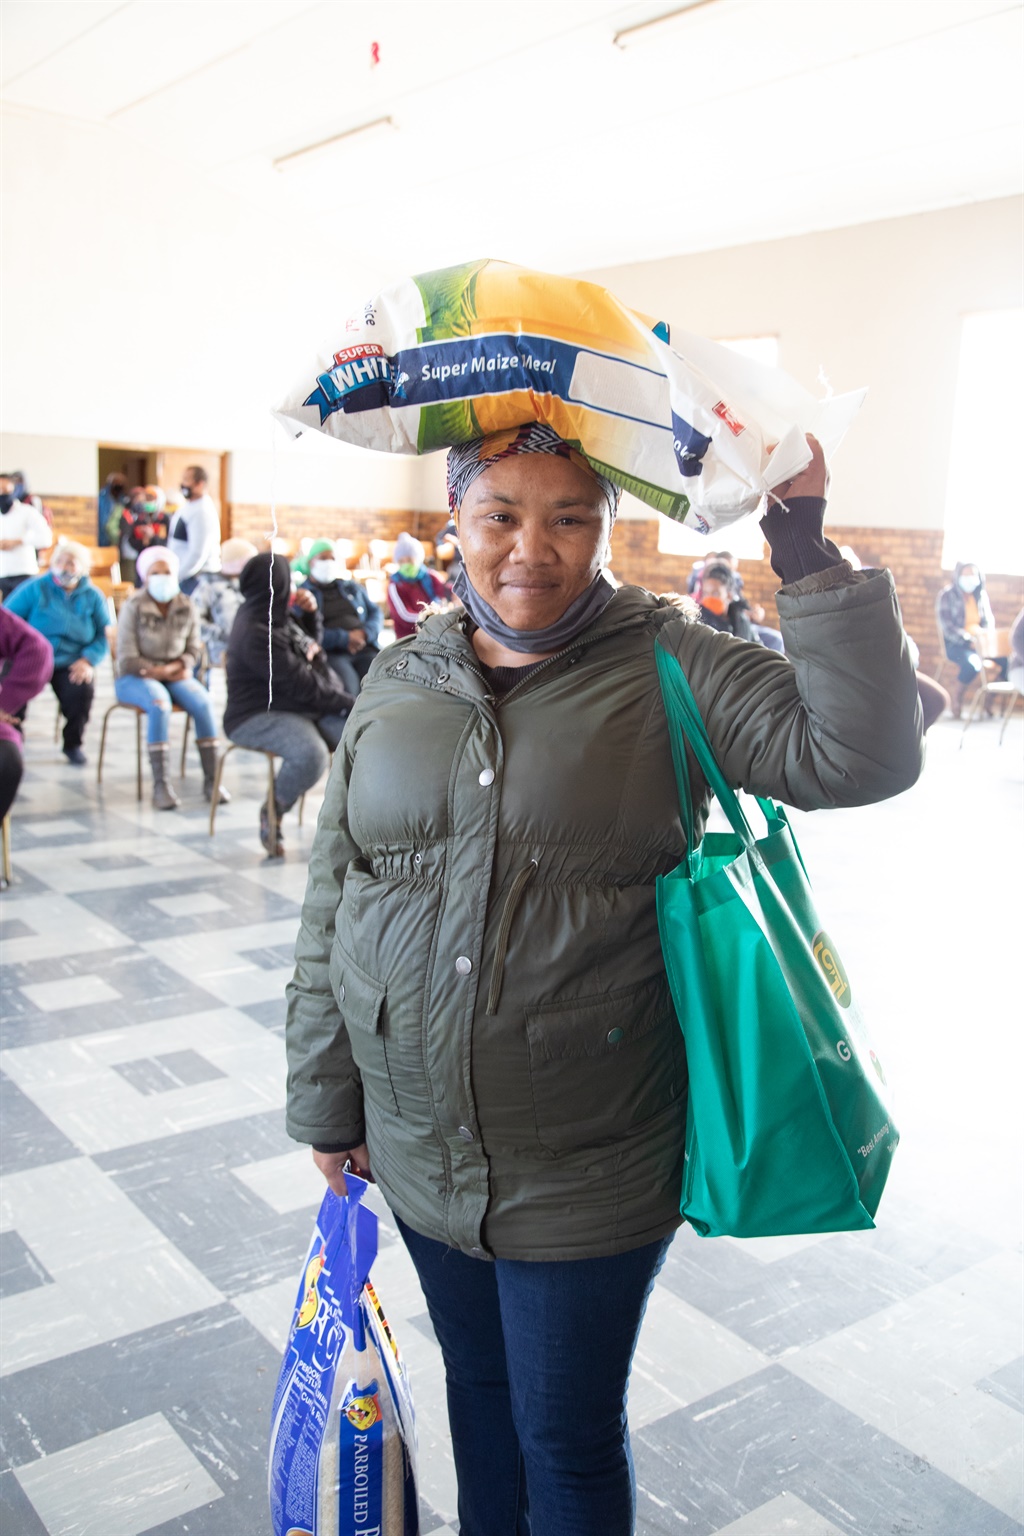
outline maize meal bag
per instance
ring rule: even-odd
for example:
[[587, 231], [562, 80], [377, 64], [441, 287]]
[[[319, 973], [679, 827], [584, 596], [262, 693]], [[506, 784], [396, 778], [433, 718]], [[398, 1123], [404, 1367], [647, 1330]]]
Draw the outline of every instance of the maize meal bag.
[[311, 429], [369, 449], [422, 454], [540, 420], [583, 451], [601, 473], [657, 510], [706, 534], [755, 510], [765, 492], [805, 467], [811, 457], [804, 433], [814, 432], [828, 454], [835, 449], [862, 400], [864, 391], [818, 401], [792, 378], [698, 336], [678, 335], [670, 346], [668, 326], [627, 308], [601, 286], [488, 259], [403, 279], [382, 291], [338, 327], [275, 414], [295, 436]]
[[348, 1194], [343, 1200], [326, 1191], [298, 1289], [291, 1329], [274, 1398], [269, 1461], [269, 1488], [272, 1536], [419, 1536], [414, 1417], [407, 1376], [392, 1334], [368, 1276], [377, 1252], [377, 1217], [363, 1202], [367, 1183], [348, 1174]]

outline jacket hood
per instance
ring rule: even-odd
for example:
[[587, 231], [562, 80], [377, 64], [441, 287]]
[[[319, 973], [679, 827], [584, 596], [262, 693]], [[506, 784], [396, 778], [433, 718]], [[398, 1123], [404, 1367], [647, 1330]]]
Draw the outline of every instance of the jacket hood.
[[985, 577], [984, 573], [975, 561], [960, 561], [955, 564], [953, 575], [953, 584], [959, 588], [959, 579], [961, 574], [964, 569], [969, 567], [977, 570], [979, 579], [975, 592], [985, 587]]
[[289, 561], [282, 555], [261, 553], [252, 557], [244, 566], [239, 576], [239, 588], [246, 604], [266, 612], [269, 593], [271, 625], [281, 625], [287, 617], [291, 582]]

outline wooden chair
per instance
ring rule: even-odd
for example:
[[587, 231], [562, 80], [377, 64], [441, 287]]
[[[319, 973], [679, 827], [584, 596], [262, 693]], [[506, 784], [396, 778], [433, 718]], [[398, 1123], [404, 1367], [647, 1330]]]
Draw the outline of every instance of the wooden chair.
[[[268, 779], [266, 804], [268, 812], [269, 839], [273, 847], [277, 842], [278, 824], [274, 791], [276, 754], [268, 750], [245, 746], [240, 743], [228, 742], [220, 756], [215, 773], [210, 802], [209, 836], [215, 835], [215, 824], [224, 765], [230, 753], [236, 750], [262, 754], [267, 760]], [[298, 818], [300, 827], [303, 821], [305, 794], [299, 799]]]

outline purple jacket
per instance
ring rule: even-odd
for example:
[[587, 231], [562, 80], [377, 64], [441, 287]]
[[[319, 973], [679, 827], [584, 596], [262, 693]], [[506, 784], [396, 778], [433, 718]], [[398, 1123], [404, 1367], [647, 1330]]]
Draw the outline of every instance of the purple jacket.
[[[53, 651], [49, 642], [27, 623], [4, 606], [0, 606], [0, 665], [2, 672], [0, 679], [0, 711], [11, 716], [42, 690], [51, 677], [53, 669]], [[21, 743], [21, 735], [15, 727], [0, 718], [0, 739]]]

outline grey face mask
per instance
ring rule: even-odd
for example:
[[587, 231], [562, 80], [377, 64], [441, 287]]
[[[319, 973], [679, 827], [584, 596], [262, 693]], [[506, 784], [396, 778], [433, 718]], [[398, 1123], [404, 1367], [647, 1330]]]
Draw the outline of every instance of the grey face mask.
[[508, 649], [522, 654], [538, 654], [554, 652], [568, 644], [597, 618], [615, 595], [616, 589], [601, 571], [578, 598], [574, 600], [560, 617], [550, 625], [538, 630], [516, 630], [507, 625], [472, 585], [463, 564], [453, 584], [453, 590], [474, 622], [487, 636]]

